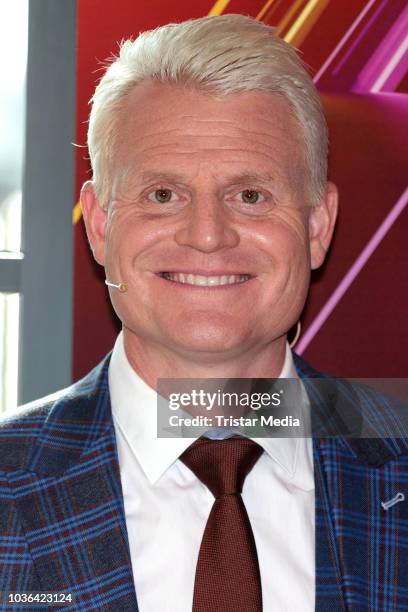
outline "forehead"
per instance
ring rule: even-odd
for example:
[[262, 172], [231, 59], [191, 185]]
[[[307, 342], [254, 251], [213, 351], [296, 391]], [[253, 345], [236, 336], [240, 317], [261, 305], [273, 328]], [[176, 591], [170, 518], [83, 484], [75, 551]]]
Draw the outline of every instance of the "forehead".
[[272, 164], [280, 166], [293, 165], [295, 158], [299, 161], [303, 150], [303, 133], [287, 102], [277, 94], [257, 91], [235, 93], [219, 98], [185, 87], [146, 82], [136, 86], [127, 96], [117, 121], [116, 156], [122, 167], [136, 164], [140, 172], [148, 170], [151, 164], [181, 164], [181, 169], [198, 161], [216, 167], [225, 163], [230, 165], [249, 164], [268, 167]]

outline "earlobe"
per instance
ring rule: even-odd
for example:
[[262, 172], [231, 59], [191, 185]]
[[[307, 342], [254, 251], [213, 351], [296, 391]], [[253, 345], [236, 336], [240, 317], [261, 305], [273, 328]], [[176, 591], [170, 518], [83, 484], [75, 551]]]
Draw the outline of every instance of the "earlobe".
[[104, 265], [105, 261], [105, 234], [107, 218], [107, 212], [101, 207], [95, 193], [93, 181], [88, 181], [82, 186], [80, 200], [88, 240], [95, 259], [99, 264]]
[[331, 242], [337, 216], [338, 208], [338, 191], [336, 186], [332, 183], [328, 181], [325, 193], [318, 204], [311, 209], [309, 220], [309, 233], [311, 260], [311, 268], [316, 269], [322, 265], [324, 261]]

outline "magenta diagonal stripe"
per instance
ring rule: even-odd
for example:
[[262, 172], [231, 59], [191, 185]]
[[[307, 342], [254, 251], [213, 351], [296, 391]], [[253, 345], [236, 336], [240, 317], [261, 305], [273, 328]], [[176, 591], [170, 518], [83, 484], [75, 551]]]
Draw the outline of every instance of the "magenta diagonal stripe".
[[408, 58], [403, 59], [406, 54], [408, 47], [407, 35], [408, 17], [408, 4], [397, 18], [364, 67], [358, 75], [352, 88], [352, 92], [377, 92], [383, 90], [383, 86], [387, 79], [394, 70], [397, 70], [399, 77], [403, 77], [407, 68]]
[[369, 30], [383, 9], [387, 5], [388, 0], [382, 0], [382, 1], [367, 21], [362, 29], [351, 44], [350, 44], [345, 53], [333, 70], [332, 73], [334, 76], [337, 75], [345, 63], [352, 54], [361, 41]]
[[349, 29], [339, 42], [335, 48], [326, 60], [314, 77], [313, 80], [315, 84], [319, 81], [321, 77], [337, 55], [354, 32], [369, 10], [376, 0], [370, 0], [358, 16]]
[[301, 337], [296, 347], [296, 352], [301, 355], [319, 331], [360, 272], [371, 256], [388, 232], [408, 203], [408, 186], [403, 193], [357, 258], [321, 310]]

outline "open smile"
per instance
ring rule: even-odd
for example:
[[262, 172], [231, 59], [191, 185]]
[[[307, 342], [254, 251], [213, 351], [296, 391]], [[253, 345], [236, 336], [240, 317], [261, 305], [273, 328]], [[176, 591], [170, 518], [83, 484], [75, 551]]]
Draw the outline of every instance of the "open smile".
[[167, 272], [160, 272], [160, 276], [165, 279], [172, 282], [177, 283], [202, 287], [213, 287], [220, 286], [241, 284], [250, 280], [254, 276], [247, 274], [233, 274], [211, 275], [194, 274], [182, 272]]

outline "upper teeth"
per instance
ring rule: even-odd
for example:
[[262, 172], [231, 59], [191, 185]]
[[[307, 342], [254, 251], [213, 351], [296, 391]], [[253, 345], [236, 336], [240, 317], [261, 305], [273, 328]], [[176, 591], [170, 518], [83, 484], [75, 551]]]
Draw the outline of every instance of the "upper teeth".
[[169, 280], [176, 282], [193, 285], [206, 286], [212, 286], [241, 283], [249, 279], [249, 275], [233, 275], [211, 276], [207, 276], [192, 274], [166, 272], [162, 275]]

